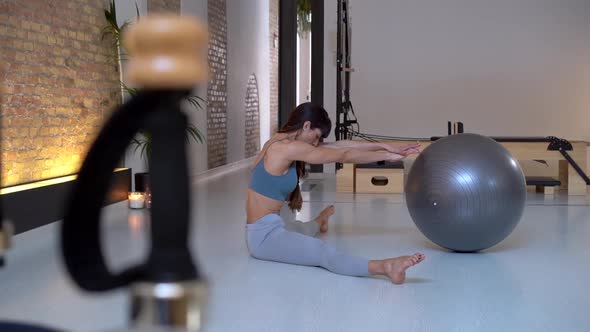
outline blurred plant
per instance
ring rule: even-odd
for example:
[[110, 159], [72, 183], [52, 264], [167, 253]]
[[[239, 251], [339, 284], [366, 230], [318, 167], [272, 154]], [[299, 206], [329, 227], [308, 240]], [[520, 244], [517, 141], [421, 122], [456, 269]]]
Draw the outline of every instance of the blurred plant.
[[298, 33], [302, 39], [306, 37], [306, 36], [311, 30], [312, 15], [311, 14], [311, 0], [297, 0], [297, 27]]
[[[108, 24], [102, 29], [102, 36], [103, 40], [108, 36], [113, 37], [113, 46], [116, 50], [115, 59], [120, 77], [119, 77], [122, 93], [122, 102], [125, 95], [134, 96], [139, 92], [137, 88], [127, 86], [123, 81], [122, 72], [122, 61], [126, 60], [122, 47], [122, 42], [123, 32], [126, 27], [130, 25], [130, 22], [125, 22], [120, 26], [117, 20], [117, 16], [115, 0], [110, 0], [109, 4], [104, 10], [105, 18]], [[140, 157], [147, 161], [151, 155], [152, 147], [152, 139], [150, 134], [145, 132], [141, 132], [141, 138], [134, 138], [132, 143], [135, 147], [134, 152], [139, 151]], [[200, 143], [204, 143], [204, 137], [197, 127], [188, 123], [186, 130], [186, 140], [188, 144], [192, 140]], [[185, 98], [191, 106], [191, 109], [202, 110], [205, 99], [195, 95], [190, 95]], [[140, 18], [139, 10], [136, 2], [135, 4], [137, 19]]]

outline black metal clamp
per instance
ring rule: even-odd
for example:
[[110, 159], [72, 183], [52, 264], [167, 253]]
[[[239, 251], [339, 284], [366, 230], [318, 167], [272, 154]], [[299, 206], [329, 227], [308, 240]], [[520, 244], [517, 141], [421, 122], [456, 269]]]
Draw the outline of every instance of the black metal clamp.
[[547, 138], [551, 140], [547, 150], [552, 151], [559, 151], [564, 157], [567, 161], [582, 178], [585, 181], [586, 185], [590, 185], [590, 179], [585, 172], [581, 168], [577, 162], [571, 157], [567, 151], [573, 150], [572, 144], [567, 140], [551, 136]]
[[[163, 327], [178, 328], [188, 331], [201, 331], [207, 292], [206, 284], [194, 263], [188, 244], [191, 223], [190, 212], [190, 196], [185, 134], [187, 126], [187, 117], [181, 111], [181, 103], [196, 84], [206, 77], [206, 66], [201, 47], [206, 39], [206, 33], [201, 25], [189, 18], [163, 14], [148, 16], [131, 26], [124, 39], [128, 50], [132, 57], [127, 69], [129, 80], [143, 87], [139, 93], [113, 113], [92, 145], [80, 170], [61, 229], [61, 243], [65, 265], [74, 282], [85, 291], [98, 292], [129, 286], [131, 295], [131, 316], [134, 327], [145, 328]], [[152, 152], [149, 159], [151, 190], [151, 249], [146, 262], [115, 274], [107, 268], [100, 244], [100, 210], [108, 189], [112, 172], [133, 138], [141, 130], [152, 138]]]

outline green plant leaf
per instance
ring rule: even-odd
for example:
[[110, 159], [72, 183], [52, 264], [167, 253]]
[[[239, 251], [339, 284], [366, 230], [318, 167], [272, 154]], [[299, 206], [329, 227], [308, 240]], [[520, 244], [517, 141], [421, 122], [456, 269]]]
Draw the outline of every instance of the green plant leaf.
[[201, 132], [200, 132], [198, 128], [197, 128], [192, 125], [188, 125], [187, 128], [187, 132], [186, 139], [188, 140], [186, 141], [190, 143], [190, 138], [191, 138], [200, 143], [202, 143], [204, 142], [204, 138]]
[[108, 9], [105, 9], [104, 12], [105, 18], [108, 24], [108, 25], [113, 33], [117, 33], [120, 31], [117, 19], [115, 2], [116, 1], [112, 0], [109, 5]]
[[134, 149], [134, 153], [137, 153], [137, 150], [141, 148], [143, 144], [142, 142], [137, 141], [137, 144]]
[[198, 96], [194, 95], [186, 98], [186, 99], [191, 105], [192, 106], [197, 109], [203, 109], [203, 104], [205, 104], [205, 100]]
[[[147, 144], [145, 144], [145, 141], [141, 146], [140, 154], [141, 158], [144, 158], [146, 156]], [[148, 158], [149, 160], [149, 156], [147, 156]]]
[[297, 0], [297, 29], [300, 36], [304, 35], [311, 31], [311, 24], [312, 20], [311, 13], [311, 0]]
[[133, 88], [128, 86], [123, 82], [121, 82], [121, 86], [123, 90], [127, 93], [132, 96], [136, 96], [138, 94], [139, 90], [138, 88]]

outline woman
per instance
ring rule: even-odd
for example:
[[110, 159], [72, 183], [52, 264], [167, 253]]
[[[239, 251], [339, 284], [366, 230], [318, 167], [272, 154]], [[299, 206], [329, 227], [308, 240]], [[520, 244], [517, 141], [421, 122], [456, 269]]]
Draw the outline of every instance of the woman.
[[264, 146], [256, 160], [247, 195], [247, 222], [246, 229], [248, 250], [252, 256], [259, 259], [311, 266], [318, 266], [339, 274], [354, 276], [384, 275], [396, 284], [404, 283], [405, 277], [405, 270], [426, 258], [422, 253], [381, 260], [374, 260], [343, 254], [325, 242], [314, 237], [318, 232], [326, 232], [328, 228], [328, 219], [334, 212], [333, 206], [324, 209], [313, 222], [286, 222], [278, 215], [284, 203], [288, 199], [291, 210], [301, 210], [302, 200], [298, 179], [304, 175], [305, 163], [315, 164], [334, 163], [367, 163], [379, 161], [399, 161], [411, 154], [418, 153], [417, 145], [410, 145], [403, 147], [393, 147], [386, 144], [364, 142], [340, 141], [329, 143], [320, 143], [320, 139], [328, 136], [331, 129], [331, 122], [327, 113], [323, 108], [309, 103], [304, 103], [293, 110], [287, 122]]

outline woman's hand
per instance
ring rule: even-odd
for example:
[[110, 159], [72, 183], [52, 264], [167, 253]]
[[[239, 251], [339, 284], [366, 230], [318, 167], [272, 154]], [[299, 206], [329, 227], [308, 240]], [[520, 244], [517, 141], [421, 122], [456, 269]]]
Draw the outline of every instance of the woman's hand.
[[412, 154], [419, 154], [420, 152], [416, 149], [408, 149], [400, 153], [387, 152], [388, 157], [387, 161], [392, 162], [396, 162], [400, 161], [404, 159], [408, 156]]
[[420, 149], [419, 151], [420, 144], [418, 143], [411, 144], [400, 146], [394, 146], [384, 143], [383, 144], [383, 149], [394, 154], [400, 155], [404, 157], [406, 157], [413, 154], [420, 154]]

